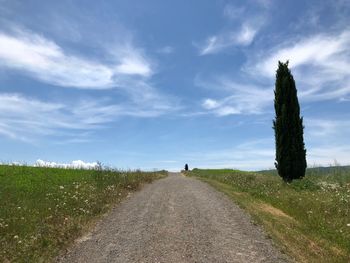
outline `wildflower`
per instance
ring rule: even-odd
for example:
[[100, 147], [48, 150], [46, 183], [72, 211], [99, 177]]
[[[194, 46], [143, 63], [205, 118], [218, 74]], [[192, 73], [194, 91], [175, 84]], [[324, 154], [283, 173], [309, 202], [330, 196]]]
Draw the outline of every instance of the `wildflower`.
[[350, 223], [348, 223], [347, 226], [350, 227]]
[[18, 239], [18, 235], [16, 235], [12, 238], [17, 239]]
[[64, 189], [64, 186], [59, 186], [60, 189]]

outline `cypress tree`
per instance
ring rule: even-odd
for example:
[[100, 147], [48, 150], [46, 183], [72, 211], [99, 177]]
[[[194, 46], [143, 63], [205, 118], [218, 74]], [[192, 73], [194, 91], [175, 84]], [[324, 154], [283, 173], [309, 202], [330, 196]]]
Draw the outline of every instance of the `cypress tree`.
[[273, 122], [273, 128], [275, 132], [276, 160], [275, 165], [279, 174], [285, 182], [290, 182], [294, 179], [299, 179], [304, 177], [307, 164], [306, 163], [306, 153], [303, 135], [303, 117], [300, 118], [300, 108], [297, 96], [297, 91], [294, 79], [288, 67], [288, 61], [285, 63], [279, 62], [278, 68], [276, 73], [275, 92], [274, 90], [275, 96], [274, 104], [276, 116]]
[[188, 171], [189, 170], [188, 165], [189, 164], [185, 164], [185, 171]]

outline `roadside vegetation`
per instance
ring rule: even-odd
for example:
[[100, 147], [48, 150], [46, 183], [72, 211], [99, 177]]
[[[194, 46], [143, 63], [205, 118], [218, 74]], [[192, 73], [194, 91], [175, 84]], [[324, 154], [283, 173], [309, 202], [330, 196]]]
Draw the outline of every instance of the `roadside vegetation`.
[[82, 170], [1, 165], [0, 172], [0, 262], [47, 262], [70, 244], [85, 231], [103, 214], [109, 210], [114, 204], [122, 199], [131, 191], [138, 189], [141, 185], [166, 176], [166, 172], [155, 172], [100, 170]]
[[267, 171], [254, 173], [235, 170], [204, 170], [194, 169], [185, 175], [198, 177], [231, 197], [237, 204], [248, 212], [256, 223], [262, 224], [269, 236], [274, 239], [283, 251], [299, 262], [350, 262], [350, 168], [315, 169], [307, 169], [305, 178], [301, 180], [294, 180], [288, 184], [282, 181], [275, 171]]

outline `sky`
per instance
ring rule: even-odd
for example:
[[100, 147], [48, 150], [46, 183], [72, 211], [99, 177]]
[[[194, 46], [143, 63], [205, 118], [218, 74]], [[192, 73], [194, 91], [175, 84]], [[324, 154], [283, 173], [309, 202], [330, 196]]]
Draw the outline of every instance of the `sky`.
[[0, 161], [32, 164], [39, 160], [65, 164], [77, 160], [89, 163], [99, 161], [106, 165], [123, 169], [157, 169], [180, 170], [187, 162], [190, 168], [230, 168], [253, 170], [273, 168], [275, 154], [272, 121], [274, 117], [273, 92], [278, 61], [288, 61], [295, 79], [305, 127], [304, 133], [308, 166], [339, 164], [350, 164], [350, 50], [350, 2], [346, 0], [303, 1], [251, 0], [242, 1], [206, 0], [159, 0], [137, 1], [133, 0], [83, 1], [0, 0]]

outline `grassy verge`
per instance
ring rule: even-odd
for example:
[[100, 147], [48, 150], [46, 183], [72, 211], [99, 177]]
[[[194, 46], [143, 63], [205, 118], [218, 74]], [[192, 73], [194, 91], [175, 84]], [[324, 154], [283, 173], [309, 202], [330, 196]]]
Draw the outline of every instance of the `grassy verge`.
[[0, 262], [48, 262], [62, 249], [66, 247], [85, 230], [102, 214], [108, 211], [109, 207], [119, 201], [130, 191], [137, 189], [144, 183], [166, 176], [166, 172], [143, 172], [137, 171], [133, 172], [78, 170], [51, 168], [40, 168], [20, 166], [12, 166], [0, 165]]
[[325, 173], [310, 172], [303, 180], [297, 180], [290, 184], [283, 183], [279, 177], [272, 173], [256, 173], [228, 170], [201, 170], [195, 169], [186, 175], [197, 177], [225, 193], [233, 199], [244, 209], [251, 214], [254, 220], [263, 225], [266, 231], [284, 251], [298, 262], [350, 262], [350, 174], [349, 170]]

